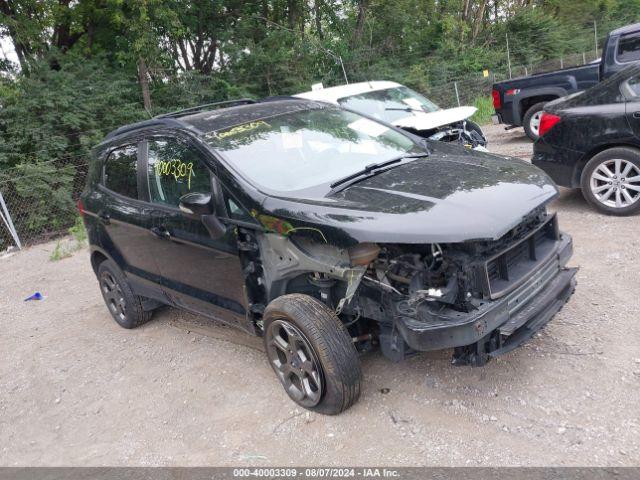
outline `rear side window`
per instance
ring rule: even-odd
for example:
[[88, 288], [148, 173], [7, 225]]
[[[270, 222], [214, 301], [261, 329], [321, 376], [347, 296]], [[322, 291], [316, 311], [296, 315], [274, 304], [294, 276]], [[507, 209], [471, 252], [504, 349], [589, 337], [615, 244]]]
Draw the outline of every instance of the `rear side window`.
[[134, 145], [128, 145], [114, 150], [110, 153], [106, 160], [104, 168], [104, 185], [110, 190], [119, 194], [132, 198], [138, 198], [137, 179], [137, 147]]
[[174, 139], [154, 139], [148, 141], [148, 172], [150, 200], [155, 203], [160, 203], [174, 207], [178, 207], [180, 197], [190, 192], [211, 193], [210, 173], [208, 169], [202, 162], [200, 152], [184, 143]]
[[634, 76], [622, 84], [622, 90], [625, 97], [629, 100], [636, 101], [640, 101], [640, 76]]
[[617, 62], [624, 63], [640, 60], [640, 32], [635, 32], [633, 33], [621, 36], [621, 37], [618, 43], [618, 47], [616, 56]]

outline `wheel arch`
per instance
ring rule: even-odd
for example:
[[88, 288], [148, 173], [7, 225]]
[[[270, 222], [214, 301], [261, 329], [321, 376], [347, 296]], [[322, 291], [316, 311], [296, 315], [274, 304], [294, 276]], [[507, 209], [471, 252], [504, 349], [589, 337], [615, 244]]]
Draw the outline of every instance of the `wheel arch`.
[[572, 183], [576, 188], [580, 186], [583, 172], [586, 165], [591, 159], [600, 153], [615, 148], [627, 148], [632, 149], [640, 153], [640, 146], [632, 143], [622, 142], [617, 143], [609, 143], [596, 146], [582, 156], [575, 166], [573, 176]]
[[522, 113], [523, 117], [530, 108], [539, 103], [544, 102], [548, 102], [560, 98], [559, 96], [550, 94], [545, 95], [539, 95], [528, 97], [523, 98], [520, 102], [520, 110]]
[[521, 125], [522, 124], [524, 116], [529, 108], [538, 103], [546, 101], [551, 101], [564, 96], [568, 93], [565, 89], [557, 87], [543, 87], [545, 88], [528, 89], [523, 92], [516, 95], [513, 100], [513, 110], [514, 119], [518, 119]]
[[96, 247], [91, 248], [90, 258], [91, 264], [93, 271], [97, 274], [99, 266], [101, 263], [107, 260], [113, 260], [105, 251], [101, 249]]

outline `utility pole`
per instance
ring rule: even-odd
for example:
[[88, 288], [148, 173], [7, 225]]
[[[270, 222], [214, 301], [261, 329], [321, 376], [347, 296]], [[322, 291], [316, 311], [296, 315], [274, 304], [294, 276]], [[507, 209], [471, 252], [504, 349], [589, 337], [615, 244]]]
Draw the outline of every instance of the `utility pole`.
[[595, 49], [595, 57], [594, 59], [598, 57], [598, 46], [597, 27], [597, 23], [595, 19], [594, 21], [594, 31]]
[[511, 80], [512, 76], [511, 66], [510, 55], [509, 46], [508, 33], [505, 33], [506, 40], [507, 56], [508, 63], [509, 77]]

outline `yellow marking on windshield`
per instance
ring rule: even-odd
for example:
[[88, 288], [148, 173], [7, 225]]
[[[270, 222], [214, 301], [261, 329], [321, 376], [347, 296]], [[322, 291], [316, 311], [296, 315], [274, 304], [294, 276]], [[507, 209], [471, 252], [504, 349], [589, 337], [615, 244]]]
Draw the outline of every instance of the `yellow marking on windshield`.
[[260, 121], [255, 121], [233, 127], [226, 131], [212, 132], [206, 136], [208, 136], [222, 140], [223, 139], [232, 136], [252, 131], [261, 127], [271, 128], [271, 125], [265, 121], [259, 120]]
[[163, 161], [157, 161], [154, 165], [155, 172], [157, 176], [173, 176], [176, 181], [181, 178], [187, 178], [188, 184], [188, 188], [190, 191], [190, 185], [191, 177], [195, 175], [193, 168], [193, 162], [186, 163], [176, 158], [175, 160]]

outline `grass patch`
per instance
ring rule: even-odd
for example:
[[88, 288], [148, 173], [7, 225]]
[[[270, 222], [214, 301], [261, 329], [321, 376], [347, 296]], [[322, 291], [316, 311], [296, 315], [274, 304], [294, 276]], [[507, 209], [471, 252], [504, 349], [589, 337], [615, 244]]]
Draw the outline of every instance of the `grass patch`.
[[74, 238], [77, 242], [83, 244], [87, 239], [87, 234], [82, 218], [79, 216], [77, 216], [74, 224], [68, 231]]
[[70, 228], [68, 230], [72, 238], [65, 238], [57, 241], [55, 248], [50, 257], [50, 261], [58, 261], [71, 256], [75, 252], [81, 249], [86, 244], [87, 238], [87, 234], [81, 217], [77, 217], [74, 225]]
[[491, 117], [494, 113], [494, 110], [492, 98], [487, 96], [485, 96], [475, 98], [473, 105], [478, 109], [475, 114], [471, 118], [471, 120], [480, 125], [485, 125], [491, 123]]

